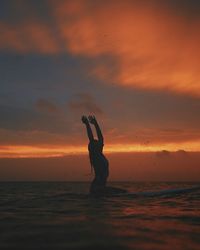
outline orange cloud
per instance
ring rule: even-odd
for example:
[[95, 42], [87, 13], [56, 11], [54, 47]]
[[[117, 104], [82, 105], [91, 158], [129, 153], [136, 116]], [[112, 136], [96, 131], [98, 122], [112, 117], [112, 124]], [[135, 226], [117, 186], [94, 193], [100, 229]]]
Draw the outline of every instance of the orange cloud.
[[59, 53], [61, 49], [60, 50], [59, 44], [57, 40], [53, 35], [53, 33], [51, 29], [48, 25], [41, 22], [34, 21], [24, 20], [24, 23], [12, 24], [8, 24], [0, 21], [0, 31], [1, 35], [0, 42], [0, 49], [13, 51], [20, 53], [35, 53], [52, 54]]
[[108, 65], [103, 62], [94, 68], [93, 73], [104, 80], [125, 86], [144, 89], [155, 90], [165, 90], [174, 92], [199, 96], [200, 94], [200, 81], [199, 50], [200, 36], [199, 32], [200, 22], [198, 18], [190, 20], [183, 16], [179, 15], [157, 1], [145, 1], [145, 5], [136, 1], [106, 1], [92, 3], [91, 1], [79, 1], [73, 2], [69, 1], [53, 1], [54, 5], [55, 15], [62, 38], [66, 41], [68, 51], [75, 55], [81, 55], [89, 57], [93, 59], [100, 56], [110, 56], [114, 59], [112, 64]]
[[[188, 18], [181, 10], [177, 11], [163, 1], [111, 1], [92, 1], [88, 0], [66, 1], [64, 0], [60, 1], [50, 0], [49, 15], [53, 21], [54, 27], [46, 19], [46, 23], [42, 18], [38, 19], [31, 16], [30, 21], [26, 14], [24, 20], [15, 24], [3, 22], [0, 23], [0, 49], [7, 50], [16, 51], [20, 53], [33, 53], [56, 54], [64, 52], [68, 52], [75, 56], [84, 56], [90, 58], [94, 63], [94, 67], [90, 69], [90, 74], [107, 82], [116, 84], [128, 87], [151, 90], [167, 91], [195, 96], [200, 96], [200, 69], [199, 60], [200, 54], [199, 50], [200, 38], [200, 18], [197, 16]], [[107, 63], [104, 59], [105, 56], [111, 58], [111, 62]]]

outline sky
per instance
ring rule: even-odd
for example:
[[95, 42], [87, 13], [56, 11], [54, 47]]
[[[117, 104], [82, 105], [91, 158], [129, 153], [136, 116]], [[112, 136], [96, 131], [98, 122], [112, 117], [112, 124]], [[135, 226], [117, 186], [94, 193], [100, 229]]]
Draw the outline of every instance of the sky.
[[[179, 177], [177, 166], [186, 161], [193, 169], [188, 180], [197, 180], [197, 171], [200, 180], [197, 155], [200, 150], [200, 49], [200, 2], [196, 0], [89, 0], [20, 0], [16, 1], [0, 0], [0, 118], [0, 161], [12, 167], [0, 167], [1, 180], [18, 179], [33, 179], [28, 175], [19, 174], [23, 159], [29, 163], [24, 173], [34, 168], [32, 163], [37, 162], [38, 167], [45, 163], [48, 169], [51, 160], [59, 165], [61, 157], [69, 173], [77, 164], [70, 162], [71, 157], [85, 157], [82, 166], [79, 158], [79, 163], [86, 172], [89, 164], [86, 159], [88, 142], [85, 129], [80, 120], [82, 115], [95, 114], [100, 124], [105, 138], [105, 151], [118, 169], [112, 178], [119, 179], [125, 162], [126, 174], [123, 179], [128, 178], [131, 174], [138, 176], [136, 179], [164, 179], [170, 179], [170, 175], [165, 176], [168, 158], [173, 158], [172, 176], [182, 179], [187, 179], [188, 168], [184, 168], [183, 177]], [[149, 152], [158, 161], [160, 152], [164, 167], [156, 169], [160, 174], [153, 175], [146, 171], [149, 166], [153, 173], [154, 160], [149, 161]], [[146, 164], [142, 164], [142, 175], [137, 175], [137, 154], [142, 155]], [[49, 174], [42, 175], [48, 171], [43, 169], [33, 176], [37, 179], [51, 179]], [[74, 180], [81, 179], [78, 169], [75, 174], [66, 174], [64, 179]], [[60, 178], [64, 175], [58, 170]], [[15, 178], [12, 172], [15, 168]]]

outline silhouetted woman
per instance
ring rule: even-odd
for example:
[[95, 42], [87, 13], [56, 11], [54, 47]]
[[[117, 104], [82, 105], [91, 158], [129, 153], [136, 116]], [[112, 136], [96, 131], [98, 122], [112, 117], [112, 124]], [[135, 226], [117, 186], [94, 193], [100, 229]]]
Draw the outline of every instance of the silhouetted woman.
[[[91, 184], [90, 190], [90, 194], [99, 195], [104, 194], [106, 189], [105, 190], [106, 183], [109, 173], [109, 163], [105, 156], [104, 157], [103, 151], [104, 141], [103, 136], [97, 121], [95, 117], [94, 116], [90, 116], [89, 115], [88, 120], [86, 116], [82, 116], [82, 122], [86, 125], [87, 133], [89, 139], [89, 143], [88, 146], [90, 162], [93, 169], [94, 169], [95, 177]], [[90, 128], [90, 123], [93, 124], [96, 130], [97, 135], [98, 139], [94, 139], [91, 127]]]

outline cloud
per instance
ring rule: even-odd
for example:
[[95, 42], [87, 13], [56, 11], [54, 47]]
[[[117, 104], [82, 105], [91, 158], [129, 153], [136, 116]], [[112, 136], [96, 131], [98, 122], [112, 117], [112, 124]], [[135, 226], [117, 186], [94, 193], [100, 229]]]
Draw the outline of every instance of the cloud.
[[156, 152], [156, 156], [160, 158], [168, 158], [172, 156], [173, 155], [175, 157], [187, 157], [189, 154], [190, 153], [185, 150], [181, 149], [178, 150], [174, 152], [171, 152], [167, 150], [164, 150]]
[[160, 131], [165, 133], [168, 134], [180, 134], [184, 133], [184, 130], [183, 129], [173, 128], [164, 128], [166, 129], [161, 129]]
[[178, 149], [176, 153], [180, 156], [188, 156], [188, 152], [182, 149], [179, 149], [179, 151]]
[[[200, 97], [200, 79], [199, 50], [200, 38], [199, 29], [200, 25], [199, 4], [195, 1], [160, 1], [154, 0], [132, 1], [128, 0], [124, 1], [93, 1], [89, 0], [65, 1], [58, 1], [52, 0], [47, 7], [43, 17], [38, 13], [41, 8], [35, 8], [29, 18], [25, 10], [29, 12], [33, 3], [25, 4], [22, 0], [22, 4], [17, 5], [14, 13], [19, 17], [21, 12], [23, 16], [15, 20], [2, 20], [0, 23], [0, 50], [22, 53], [37, 53], [53, 55], [64, 53], [68, 53], [76, 57], [84, 57], [90, 60], [89, 67], [89, 74], [93, 77], [103, 80], [105, 82], [135, 89], [142, 89], [150, 91], [164, 91]], [[112, 58], [108, 62], [105, 58]]]
[[156, 152], [156, 156], [162, 158], [167, 158], [171, 156], [171, 155], [170, 151], [166, 150], [161, 150], [163, 151]]
[[46, 112], [52, 114], [57, 114], [61, 112], [61, 109], [55, 104], [51, 101], [41, 98], [37, 100], [36, 105], [37, 109], [40, 111]]
[[60, 53], [61, 49], [57, 40], [54, 36], [52, 31], [50, 27], [45, 23], [33, 20], [24, 20], [24, 22], [15, 24], [10, 23], [0, 22], [0, 31], [1, 35], [0, 42], [0, 49], [6, 51], [16, 52], [24, 54], [30, 53], [49, 54], [56, 54]]
[[94, 98], [90, 94], [86, 93], [79, 93], [81, 94], [76, 94], [72, 100], [68, 103], [68, 105], [71, 110], [82, 114], [86, 112], [88, 114], [102, 115], [103, 113], [102, 109], [99, 106], [96, 102]]
[[[51, 113], [41, 113], [34, 110], [23, 108], [18, 108], [10, 106], [6, 106], [2, 105], [0, 107], [0, 118], [1, 116], [0, 124], [0, 128], [3, 129], [17, 131], [46, 131], [44, 132], [63, 134], [67, 133], [69, 129], [69, 123], [67, 119], [63, 116], [58, 115], [55, 120], [55, 115]], [[21, 140], [23, 139], [22, 137]]]
[[64, 1], [53, 1], [54, 5], [55, 15], [62, 38], [66, 41], [68, 51], [77, 56], [85, 56], [92, 59], [107, 55], [114, 58], [115, 62], [108, 67], [103, 61], [93, 69], [93, 74], [105, 81], [115, 83], [123, 86], [151, 90], [158, 90], [167, 91], [198, 96], [200, 95], [199, 56], [199, 51], [200, 35], [198, 31], [200, 26], [200, 20], [199, 16], [193, 19], [179, 13], [172, 9], [170, 4], [162, 4], [158, 1], [97, 1], [93, 2], [89, 1], [78, 1], [74, 2]]

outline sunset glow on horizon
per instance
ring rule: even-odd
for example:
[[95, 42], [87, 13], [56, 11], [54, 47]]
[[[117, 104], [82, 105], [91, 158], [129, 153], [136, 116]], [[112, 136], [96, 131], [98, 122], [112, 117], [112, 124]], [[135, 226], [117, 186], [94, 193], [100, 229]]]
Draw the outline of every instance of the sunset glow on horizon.
[[[87, 146], [66, 146], [68, 145], [47, 146], [41, 145], [35, 146], [9, 145], [11, 146], [5, 145], [7, 146], [0, 147], [0, 158], [39, 158], [62, 157], [70, 155], [75, 155], [88, 154]], [[199, 152], [200, 141], [187, 143], [175, 144], [177, 143], [171, 143], [152, 145], [128, 144], [115, 144], [107, 145], [104, 150], [105, 154], [120, 153], [130, 153], [139, 152], [143, 153], [152, 152], [160, 152], [164, 151], [175, 152]]]

